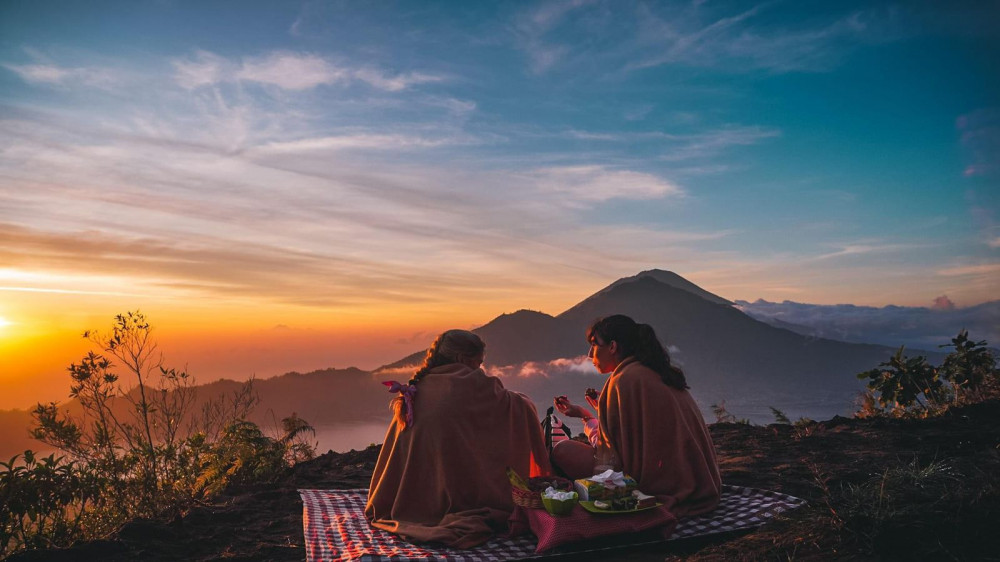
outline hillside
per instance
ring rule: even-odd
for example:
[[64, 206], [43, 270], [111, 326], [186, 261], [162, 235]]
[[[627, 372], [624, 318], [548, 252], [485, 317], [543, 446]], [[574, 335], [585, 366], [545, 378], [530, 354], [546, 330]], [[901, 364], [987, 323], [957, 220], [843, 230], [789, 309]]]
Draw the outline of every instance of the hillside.
[[[575, 554], [575, 562], [661, 562], [665, 560], [963, 560], [986, 559], [1000, 551], [1000, 537], [993, 528], [1000, 515], [1000, 404], [996, 401], [953, 409], [942, 417], [925, 420], [866, 420], [839, 418], [795, 428], [787, 425], [755, 426], [736, 424], [714, 424], [709, 427], [718, 451], [724, 483], [776, 490], [807, 499], [809, 504], [759, 529], [740, 535], [726, 535], [623, 550]], [[35, 551], [11, 557], [12, 562], [98, 559], [111, 561], [140, 560], [302, 560], [305, 556], [299, 488], [346, 489], [367, 487], [380, 447], [374, 446], [362, 451], [331, 453], [293, 467], [278, 484], [230, 490], [211, 504], [192, 508], [182, 517], [168, 521], [134, 521], [109, 540], [91, 542], [60, 551]]]
[[[281, 419], [294, 413], [314, 425], [331, 425], [369, 421], [387, 423], [389, 418], [388, 403], [390, 397], [382, 386], [373, 380], [370, 373], [354, 368], [342, 369], [326, 369], [303, 374], [293, 372], [273, 378], [256, 380], [253, 386], [261, 401], [251, 412], [249, 418], [270, 434], [277, 434]], [[27, 410], [0, 411], [0, 457], [5, 459], [28, 448], [38, 451], [45, 450], [44, 444], [31, 438], [28, 433], [32, 420]], [[230, 397], [242, 387], [243, 383], [230, 380], [219, 380], [195, 387], [195, 401], [190, 414], [197, 416], [208, 401]], [[62, 404], [60, 409], [78, 416], [79, 407], [75, 399]], [[120, 399], [114, 407], [123, 416], [131, 405]]]

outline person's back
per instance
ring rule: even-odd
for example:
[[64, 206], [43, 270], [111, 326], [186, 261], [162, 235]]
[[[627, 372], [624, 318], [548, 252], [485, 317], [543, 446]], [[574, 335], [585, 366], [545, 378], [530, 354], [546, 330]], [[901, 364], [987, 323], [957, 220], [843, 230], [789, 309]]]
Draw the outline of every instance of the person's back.
[[[549, 465], [537, 414], [529, 399], [504, 389], [498, 378], [488, 376], [477, 366], [482, 356], [481, 350], [478, 357], [446, 357], [426, 362], [417, 378], [408, 408], [409, 420], [398, 411], [388, 430], [371, 482], [366, 514], [373, 526], [419, 541], [437, 541], [462, 549], [485, 542], [495, 530], [503, 527], [513, 507], [506, 470], [508, 466], [525, 475], [549, 472]], [[429, 360], [443, 337], [453, 333], [475, 335], [468, 332], [452, 331], [444, 333], [428, 355]]]

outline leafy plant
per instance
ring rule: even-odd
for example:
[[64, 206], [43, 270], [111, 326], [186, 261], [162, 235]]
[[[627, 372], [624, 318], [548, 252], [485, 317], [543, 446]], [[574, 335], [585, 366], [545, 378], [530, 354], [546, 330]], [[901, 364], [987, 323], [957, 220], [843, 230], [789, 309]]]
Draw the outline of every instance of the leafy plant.
[[39, 459], [31, 450], [22, 455], [16, 455], [6, 463], [0, 462], [0, 557], [22, 548], [35, 548], [66, 544], [82, 536], [82, 525], [93, 508], [102, 502], [100, 491], [104, 481], [92, 472], [80, 469], [76, 464], [54, 455]]
[[736, 423], [736, 417], [727, 410], [725, 405], [725, 401], [721, 401], [720, 403], [712, 404], [711, 407], [717, 423]]
[[780, 424], [790, 425], [791, 421], [784, 412], [772, 406], [769, 407], [775, 419], [775, 423]]
[[941, 376], [953, 385], [957, 396], [960, 400], [982, 398], [980, 394], [989, 386], [995, 386], [998, 378], [997, 365], [997, 360], [986, 346], [986, 341], [975, 342], [969, 339], [967, 330], [962, 329], [950, 343], [939, 347], [949, 347], [955, 349], [945, 359], [940, 368]]
[[716, 423], [731, 423], [749, 425], [750, 423], [749, 419], [744, 418], [739, 419], [728, 411], [725, 405], [725, 401], [724, 400], [717, 404], [712, 404], [711, 407], [716, 418]]
[[1000, 396], [1000, 373], [997, 369], [997, 360], [986, 346], [986, 341], [970, 341], [967, 330], [962, 329], [950, 343], [940, 346], [954, 348], [939, 368], [932, 367], [923, 356], [911, 358], [905, 356], [903, 347], [899, 348], [889, 361], [881, 363], [878, 368], [860, 373], [856, 377], [867, 381], [867, 390], [859, 399], [857, 417], [874, 417], [884, 415], [902, 416], [913, 415], [927, 416], [945, 411], [950, 405], [984, 400], [990, 397]]
[[[185, 372], [164, 366], [149, 324], [141, 311], [117, 315], [109, 333], [88, 331], [83, 335], [98, 347], [68, 368], [71, 380], [70, 395], [78, 401], [82, 413], [73, 416], [54, 403], [38, 404], [32, 413], [35, 423], [32, 436], [60, 450], [66, 456], [37, 459], [31, 451], [0, 465], [0, 557], [27, 548], [65, 546], [77, 539], [103, 537], [134, 516], [151, 517], [176, 511], [220, 492], [230, 485], [272, 480], [292, 463], [314, 457], [315, 448], [305, 437], [313, 428], [295, 414], [283, 420], [283, 432], [275, 438], [264, 435], [257, 425], [245, 419], [258, 401], [251, 379], [233, 394], [205, 402], [200, 413], [194, 412], [195, 394], [192, 378]], [[136, 383], [130, 390], [122, 382]]]
[[935, 405], [942, 404], [947, 396], [947, 391], [940, 378], [936, 369], [927, 362], [926, 357], [920, 356], [910, 358], [904, 355], [904, 346], [901, 346], [889, 361], [881, 363], [879, 367], [857, 374], [858, 379], [868, 379], [867, 387], [877, 394], [877, 401], [882, 408], [905, 410], [916, 404], [923, 410], [928, 410], [928, 404]]

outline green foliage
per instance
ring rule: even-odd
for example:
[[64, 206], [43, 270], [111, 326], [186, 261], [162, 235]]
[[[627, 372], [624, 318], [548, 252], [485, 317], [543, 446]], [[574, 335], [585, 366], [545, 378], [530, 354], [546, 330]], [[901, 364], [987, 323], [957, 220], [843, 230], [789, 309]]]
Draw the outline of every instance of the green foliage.
[[980, 401], [995, 396], [1000, 396], [1000, 375], [997, 370], [997, 360], [986, 346], [986, 341], [975, 342], [969, 339], [967, 331], [962, 329], [951, 343], [940, 346], [953, 348], [940, 367], [935, 368], [922, 356], [910, 358], [905, 356], [903, 346], [886, 362], [881, 363], [878, 368], [860, 373], [856, 377], [867, 381], [867, 391], [861, 396], [856, 416], [861, 418], [888, 415], [897, 417], [917, 415], [922, 416], [933, 415], [945, 411], [950, 405]]
[[995, 531], [994, 517], [1000, 494], [1000, 473], [997, 469], [998, 456], [988, 454], [976, 458], [975, 463], [966, 463], [954, 458], [923, 461], [916, 457], [903, 461], [897, 460], [877, 469], [866, 477], [852, 482], [842, 480], [842, 475], [828, 475], [815, 464], [809, 465], [821, 495], [798, 515], [799, 524], [786, 538], [798, 545], [804, 537], [817, 537], [828, 546], [822, 551], [829, 553], [829, 546], [834, 545], [848, 552], [855, 548], [858, 554], [841, 556], [845, 559], [928, 560], [952, 560], [981, 559], [984, 535]]
[[285, 460], [290, 464], [310, 460], [315, 457], [317, 443], [307, 440], [306, 433], [315, 437], [315, 428], [293, 412], [290, 416], [282, 419], [282, 426], [284, 433], [280, 440], [285, 452]]
[[721, 401], [720, 403], [712, 404], [711, 407], [717, 423], [735, 423], [737, 418], [727, 410], [725, 405], [725, 401]]
[[746, 425], [750, 425], [749, 419], [737, 419], [736, 416], [728, 411], [725, 405], [725, 401], [724, 400], [719, 403], [711, 405], [713, 413], [716, 417], [716, 423], [732, 423]]
[[773, 407], [769, 407], [775, 419], [775, 423], [780, 424], [790, 425], [791, 421], [784, 412], [772, 406]]
[[217, 494], [230, 485], [243, 485], [260, 481], [269, 481], [281, 472], [286, 465], [284, 460], [285, 450], [282, 443], [263, 434], [257, 425], [248, 421], [236, 421], [225, 428], [220, 439], [202, 456], [201, 471], [195, 485], [195, 491], [202, 496], [209, 496]]
[[946, 508], [950, 497], [958, 497], [962, 491], [963, 476], [949, 462], [936, 460], [924, 465], [915, 459], [908, 463], [889, 467], [858, 485], [846, 484], [839, 492], [837, 515], [843, 522], [845, 529], [860, 539], [867, 548], [875, 552], [886, 550], [888, 540], [892, 540], [900, 528], [906, 528], [915, 533], [935, 534], [938, 522], [926, 517], [927, 512]]
[[904, 349], [902, 345], [888, 361], [881, 363], [879, 367], [858, 374], [856, 378], [868, 380], [867, 387], [878, 395], [877, 400], [881, 408], [906, 410], [916, 405], [923, 410], [928, 410], [928, 404], [937, 405], [943, 402], [947, 395], [947, 390], [939, 377], [937, 370], [927, 362], [926, 358], [922, 356], [910, 358], [904, 355]]
[[[32, 435], [66, 455], [38, 460], [31, 451], [0, 465], [0, 558], [23, 549], [66, 546], [78, 539], [104, 537], [134, 517], [153, 517], [176, 512], [224, 490], [229, 485], [271, 481], [292, 463], [313, 457], [316, 448], [304, 439], [313, 428], [295, 414], [283, 420], [283, 433], [275, 438], [265, 436], [257, 425], [245, 419], [258, 400], [251, 380], [231, 396], [205, 402], [199, 415], [192, 410], [195, 400], [193, 380], [187, 373], [163, 366], [149, 323], [139, 311], [118, 315], [108, 335], [90, 331], [83, 334], [101, 350], [90, 351], [80, 362], [69, 366], [71, 396], [79, 402], [83, 415], [71, 416], [54, 404], [38, 404], [32, 413], [35, 423]], [[123, 379], [134, 385], [130, 390], [122, 386]]]
[[950, 344], [945, 344], [939, 347], [950, 347], [954, 349], [946, 358], [939, 369], [942, 377], [953, 385], [960, 400], [981, 398], [980, 394], [989, 387], [995, 386], [998, 378], [997, 365], [996, 359], [987, 347], [985, 341], [974, 342], [969, 339], [967, 330], [962, 329]]
[[79, 470], [75, 464], [54, 455], [39, 459], [30, 451], [25, 451], [24, 456], [16, 455], [6, 463], [0, 462], [0, 557], [20, 548], [37, 548], [65, 544], [81, 537], [81, 525], [90, 508], [100, 502], [100, 490], [103, 482], [89, 471]]

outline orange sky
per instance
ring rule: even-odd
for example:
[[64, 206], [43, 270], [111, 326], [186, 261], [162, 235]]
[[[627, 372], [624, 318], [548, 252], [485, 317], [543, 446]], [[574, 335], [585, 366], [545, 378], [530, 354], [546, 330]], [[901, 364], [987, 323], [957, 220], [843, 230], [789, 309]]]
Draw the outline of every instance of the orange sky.
[[[231, 295], [226, 292], [161, 286], [139, 275], [103, 277], [82, 273], [76, 276], [38, 271], [0, 270], [8, 284], [0, 288], [0, 409], [29, 407], [38, 401], [66, 400], [70, 382], [65, 367], [81, 358], [90, 347], [80, 334], [87, 329], [108, 330], [115, 314], [138, 309], [145, 313], [154, 330], [167, 366], [187, 369], [200, 383], [223, 378], [271, 377], [290, 371], [306, 372], [323, 368], [356, 366], [368, 370], [424, 348], [438, 333], [449, 328], [475, 328], [501, 314], [527, 308], [553, 314], [560, 313], [620, 277], [639, 272], [638, 268], [605, 278], [591, 273], [562, 278], [525, 274], [523, 284], [464, 284], [442, 275], [439, 288], [428, 282], [414, 286], [400, 285], [395, 296], [383, 294], [360, 302], [296, 304], [264, 295]], [[858, 304], [900, 303], [892, 295], [920, 294], [919, 278], [902, 278], [882, 295], [869, 286], [863, 289], [883, 302], [866, 302], [861, 287], [851, 293], [847, 284], [836, 288], [817, 281], [815, 288], [806, 285], [812, 277], [790, 274], [779, 284], [770, 283], [763, 268], [744, 267], [740, 279], [727, 270], [708, 270], [682, 275], [713, 292], [730, 299], [788, 298], [802, 302], [854, 302]], [[829, 273], [824, 282], [836, 285], [840, 279]], [[337, 295], [336, 286], [323, 289]]]
[[[81, 276], [80, 283], [34, 274], [36, 279], [46, 279], [42, 287], [0, 287], [0, 409], [29, 407], [38, 401], [61, 401], [67, 399], [69, 380], [65, 367], [81, 358], [92, 347], [81, 335], [87, 329], [108, 330], [115, 314], [140, 309], [152, 325], [167, 366], [187, 369], [200, 383], [223, 378], [270, 377], [292, 371], [306, 372], [322, 368], [355, 366], [370, 369], [395, 360], [423, 348], [440, 332], [453, 327], [474, 328], [509, 310], [500, 304], [481, 297], [478, 308], [445, 299], [422, 298], [415, 293], [409, 303], [396, 301], [338, 306], [306, 306], [275, 302], [265, 297], [228, 297], [218, 294], [200, 294], [163, 290], [161, 295], [143, 294], [143, 280], [135, 278], [97, 281]], [[572, 304], [570, 295], [555, 301], [560, 311]], [[66, 287], [86, 286], [82, 289], [56, 289], [57, 282]], [[115, 288], [132, 287], [132, 295]]]

